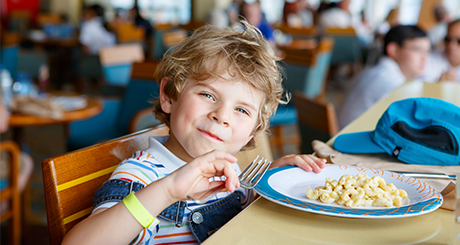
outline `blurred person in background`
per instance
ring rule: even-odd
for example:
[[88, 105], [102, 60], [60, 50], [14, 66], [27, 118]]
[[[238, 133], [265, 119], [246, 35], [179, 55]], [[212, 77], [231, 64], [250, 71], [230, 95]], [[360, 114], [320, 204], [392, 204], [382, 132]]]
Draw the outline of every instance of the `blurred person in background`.
[[436, 49], [442, 49], [443, 45], [443, 42], [442, 42], [444, 38], [447, 34], [447, 30], [448, 24], [452, 21], [452, 17], [444, 6], [440, 4], [435, 7], [434, 11], [434, 15], [437, 22], [427, 33], [430, 40], [433, 48]]
[[428, 54], [430, 50], [430, 42], [423, 30], [416, 26], [404, 26], [400, 25], [390, 29], [384, 38], [384, 54], [376, 65], [372, 67], [364, 69], [354, 80], [351, 88], [346, 94], [343, 102], [338, 114], [339, 126], [342, 128], [362, 114], [376, 102], [389, 93], [403, 84], [408, 80], [416, 78], [422, 74], [425, 66]]
[[395, 8], [390, 10], [387, 16], [384, 21], [377, 26], [376, 31], [376, 38], [374, 39], [381, 41], [383, 44], [383, 39], [386, 34], [391, 28], [400, 24], [399, 17], [399, 8]]
[[118, 8], [116, 9], [115, 10], [115, 16], [112, 21], [109, 22], [109, 26], [110, 30], [117, 30], [117, 29], [120, 24], [124, 24], [129, 23], [128, 20], [128, 12], [126, 9]]
[[129, 10], [129, 18], [135, 25], [137, 27], [144, 29], [145, 33], [145, 44], [144, 53], [145, 57], [149, 57], [149, 53], [150, 54], [153, 47], [152, 40], [153, 35], [155, 30], [154, 29], [150, 22], [141, 16], [139, 9], [137, 6], [136, 6]]
[[146, 38], [150, 38], [152, 37], [154, 33], [154, 29], [150, 22], [141, 16], [139, 9], [137, 6], [136, 6], [129, 10], [129, 17], [136, 26], [141, 28], [145, 30]]
[[323, 9], [318, 13], [319, 17], [319, 22], [320, 28], [323, 32], [328, 28], [341, 28], [339, 29], [354, 28], [355, 32], [358, 39], [363, 46], [367, 46], [371, 43], [373, 39], [373, 35], [369, 27], [362, 23], [362, 18], [353, 18], [352, 14], [351, 14], [349, 9], [351, 0], [343, 0], [337, 3], [331, 3]]
[[291, 27], [300, 28], [304, 27], [305, 28], [314, 27], [314, 12], [309, 3], [305, 0], [286, 0], [283, 10], [283, 23], [284, 23]]
[[104, 47], [112, 46], [116, 43], [116, 39], [114, 34], [110, 32], [106, 29], [105, 24], [103, 17], [104, 12], [103, 8], [99, 5], [94, 5], [85, 8], [83, 14], [83, 21], [81, 27], [79, 39], [83, 46], [83, 50], [87, 53], [97, 55], [100, 49]]
[[428, 82], [443, 81], [460, 82], [460, 19], [457, 19], [449, 24], [447, 30], [447, 34], [444, 39], [444, 50], [436, 50], [431, 53], [428, 58], [428, 63], [423, 77], [422, 78], [423, 80]]
[[275, 41], [273, 33], [274, 29], [265, 19], [261, 8], [259, 0], [251, 1], [247, 0], [242, 3], [241, 10], [241, 14], [250, 24], [255, 26], [260, 30], [262, 34], [272, 47], [275, 47]]
[[209, 12], [209, 15], [207, 19], [207, 23], [219, 27], [231, 27], [235, 29], [240, 28], [239, 18], [241, 10], [241, 5], [242, 5], [244, 1], [242, 0], [233, 0], [232, 2], [226, 9], [214, 8]]
[[352, 26], [352, 16], [350, 12], [349, 13], [350, 0], [343, 0], [337, 3], [331, 3], [325, 6], [324, 4], [321, 8], [321, 11], [319, 15], [319, 23], [322, 28], [340, 28], [344, 29]]

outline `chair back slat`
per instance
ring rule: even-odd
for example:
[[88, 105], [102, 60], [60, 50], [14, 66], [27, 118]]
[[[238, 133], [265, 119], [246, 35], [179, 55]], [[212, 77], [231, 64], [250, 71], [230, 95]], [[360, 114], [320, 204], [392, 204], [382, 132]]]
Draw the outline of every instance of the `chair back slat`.
[[338, 132], [338, 124], [334, 107], [332, 103], [326, 103], [310, 99], [300, 92], [296, 91], [293, 96], [294, 105], [297, 111], [299, 130], [301, 137], [301, 149], [302, 153], [312, 153], [313, 151], [311, 146], [311, 142], [316, 139], [326, 141], [332, 136]]
[[331, 60], [331, 53], [334, 46], [334, 40], [327, 38], [323, 38], [315, 47], [312, 43], [308, 44], [304, 41], [304, 47], [311, 46], [311, 48], [294, 49], [286, 53], [285, 63], [284, 65], [287, 77], [283, 82], [286, 89], [291, 92], [297, 90], [302, 92], [310, 98], [315, 99], [323, 95], [325, 91], [325, 83]]
[[295, 107], [297, 108], [299, 121], [311, 126], [329, 135], [332, 135], [338, 132], [338, 126], [335, 111], [334, 105], [329, 102], [325, 103], [310, 99], [300, 92], [296, 91], [293, 97]]
[[158, 64], [158, 62], [134, 62], [132, 66], [131, 77], [132, 81], [134, 79], [139, 79], [155, 81], [153, 75]]
[[99, 51], [100, 61], [102, 66], [109, 66], [125, 64], [131, 64], [135, 62], [142, 62], [144, 59], [144, 53], [141, 45], [133, 43], [134, 44], [124, 44], [108, 47], [103, 48]]
[[125, 159], [132, 156], [133, 153], [139, 150], [145, 150], [148, 146], [148, 137], [153, 136], [168, 135], [168, 129], [165, 125], [155, 128], [142, 131], [103, 143], [92, 146], [44, 160], [42, 165], [45, 193], [48, 226], [51, 244], [60, 244], [65, 234], [74, 226], [89, 215], [92, 209], [92, 202], [95, 191], [108, 179], [113, 171], [120, 162]]

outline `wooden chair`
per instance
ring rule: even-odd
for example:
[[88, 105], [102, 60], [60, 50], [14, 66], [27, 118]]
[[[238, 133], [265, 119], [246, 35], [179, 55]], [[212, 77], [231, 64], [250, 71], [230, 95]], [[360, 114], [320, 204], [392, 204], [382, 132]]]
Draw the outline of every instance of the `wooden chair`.
[[154, 81], [154, 79], [153, 75], [158, 64], [158, 62], [134, 62], [132, 66], [131, 77], [132, 81], [134, 79], [149, 80]]
[[362, 58], [362, 48], [360, 43], [357, 37], [354, 29], [350, 27], [351, 28], [343, 28], [345, 29], [337, 28], [328, 28], [325, 30], [325, 34], [334, 40], [335, 44], [332, 53], [331, 64], [334, 65], [342, 63], [357, 63], [361, 62]]
[[150, 108], [146, 108], [139, 111], [135, 113], [130, 122], [128, 130], [131, 133], [137, 132], [137, 131], [156, 126], [157, 125], [161, 123], [161, 122], [154, 117], [153, 113], [153, 109], [151, 106]]
[[37, 24], [42, 27], [48, 24], [58, 24], [62, 23], [62, 18], [59, 14], [53, 13], [41, 13], [37, 15]]
[[[148, 149], [148, 137], [168, 135], [169, 129], [165, 126], [159, 126], [154, 128], [145, 130], [109, 141], [104, 143], [95, 145], [44, 160], [42, 165], [45, 194], [47, 218], [50, 241], [51, 245], [61, 244], [63, 238], [68, 231], [91, 213], [94, 193], [110, 176], [113, 171], [121, 161], [131, 156], [135, 151]], [[261, 135], [260, 143], [255, 149], [243, 152], [237, 156], [241, 161], [243, 169], [253, 160], [252, 156], [258, 153], [271, 160], [272, 156], [267, 142], [266, 136]]]
[[29, 10], [12, 10], [9, 14], [8, 23], [9, 27], [9, 31], [10, 30], [14, 32], [18, 32], [22, 38], [23, 37], [26, 36], [30, 28], [30, 24], [31, 16], [34, 14]]
[[151, 57], [155, 60], [161, 60], [164, 54], [170, 48], [176, 45], [188, 35], [187, 30], [181, 29], [172, 29], [165, 27], [157, 27], [153, 37], [154, 48], [150, 51], [152, 51]]
[[326, 103], [310, 99], [299, 91], [294, 91], [293, 97], [294, 105], [297, 111], [298, 117], [298, 125], [301, 137], [301, 153], [312, 153], [313, 151], [311, 143], [315, 138], [324, 142], [330, 139], [333, 135], [337, 133], [339, 129], [334, 105], [331, 103]]
[[185, 30], [179, 29], [177, 30], [173, 30], [165, 32], [162, 37], [163, 37], [163, 44], [166, 48], [167, 49], [176, 45], [181, 41], [187, 37], [187, 31]]
[[18, 185], [19, 167], [20, 150], [16, 143], [11, 141], [2, 141], [0, 144], [0, 152], [8, 152], [11, 157], [10, 167], [10, 171], [8, 175], [8, 186], [0, 191], [0, 201], [9, 201], [8, 209], [3, 213], [1, 213], [0, 220], [2, 222], [9, 219], [9, 223], [8, 228], [9, 228], [8, 235], [9, 244], [16, 245], [21, 245], [21, 196]]
[[145, 40], [145, 30], [142, 28], [138, 27], [131, 23], [121, 23], [116, 26], [116, 30], [118, 41], [118, 42], [122, 43], [135, 42], [144, 42]]
[[274, 26], [274, 28], [283, 32], [283, 33], [292, 35], [292, 36], [294, 40], [303, 39], [307, 39], [316, 36], [318, 33], [317, 28], [315, 27], [308, 28], [304, 27], [299, 28], [295, 27], [291, 27], [285, 24], [279, 24]]
[[126, 86], [129, 81], [131, 73], [132, 65], [135, 62], [140, 62], [144, 61], [144, 54], [142, 46], [139, 44], [124, 44], [122, 45], [118, 45], [111, 47], [102, 48], [99, 52], [100, 61], [104, 75], [108, 83], [112, 85], [122, 86]]
[[142, 62], [136, 62], [132, 64], [131, 77], [129, 82], [124, 90], [122, 99], [115, 98], [104, 98], [104, 110], [97, 116], [86, 120], [69, 123], [70, 133], [68, 139], [68, 148], [73, 150], [89, 146], [104, 140], [116, 138], [125, 135], [130, 132], [128, 129], [131, 119], [136, 112], [143, 109], [152, 107], [152, 105], [148, 102], [158, 96], [159, 90], [158, 84], [152, 76], [158, 63]]
[[153, 136], [168, 135], [168, 127], [162, 126], [122, 137], [100, 144], [95, 145], [44, 160], [42, 164], [48, 225], [50, 240], [50, 244], [60, 244], [65, 234], [74, 226], [90, 214], [92, 209], [92, 202], [95, 191], [108, 179], [115, 168], [123, 160], [129, 157], [137, 150], [145, 150], [148, 146], [148, 137]]
[[[284, 66], [286, 74], [286, 78], [283, 82], [285, 89], [290, 92], [300, 91], [310, 98], [320, 100], [325, 97], [326, 81], [328, 71], [331, 58], [331, 54], [334, 44], [333, 39], [324, 38], [317, 44], [311, 41], [302, 40], [290, 47], [282, 47], [286, 54]], [[269, 143], [276, 149], [279, 155], [284, 155], [284, 145], [289, 144], [299, 145], [300, 139], [295, 132], [293, 137], [285, 137], [284, 127], [288, 125], [295, 125], [297, 122], [297, 116], [296, 111], [291, 102], [285, 106], [280, 106], [275, 114], [271, 119], [271, 126], [272, 136]]]
[[1, 38], [0, 61], [10, 73], [13, 79], [16, 77], [18, 63], [18, 59], [19, 47], [20, 37], [18, 33], [12, 32], [1, 32]]

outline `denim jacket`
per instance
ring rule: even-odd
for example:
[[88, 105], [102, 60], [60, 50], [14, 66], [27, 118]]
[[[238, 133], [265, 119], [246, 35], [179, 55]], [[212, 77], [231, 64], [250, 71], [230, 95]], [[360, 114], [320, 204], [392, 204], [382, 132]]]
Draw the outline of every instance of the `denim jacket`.
[[[193, 210], [192, 209], [188, 220], [184, 220], [185, 209], [187, 208], [187, 201], [180, 201], [171, 205], [162, 211], [158, 216], [175, 224], [176, 226], [180, 227], [186, 222], [190, 222], [190, 228], [197, 241], [201, 243], [242, 210], [240, 202], [241, 194], [240, 192], [235, 192], [227, 197]], [[142, 183], [136, 182], [131, 185], [131, 182], [120, 179], [112, 179], [107, 181], [96, 191], [93, 202], [94, 209], [95, 208], [106, 202], [118, 202], [123, 200], [130, 192], [130, 190], [137, 192], [145, 187]], [[157, 225], [157, 232], [159, 228]]]

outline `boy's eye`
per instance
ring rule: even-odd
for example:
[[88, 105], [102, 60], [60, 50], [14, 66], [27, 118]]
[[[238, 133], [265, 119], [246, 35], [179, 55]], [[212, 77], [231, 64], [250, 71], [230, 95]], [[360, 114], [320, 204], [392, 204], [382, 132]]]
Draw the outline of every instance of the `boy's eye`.
[[201, 93], [201, 95], [208, 98], [212, 100], [214, 100], [214, 99], [212, 95], [208, 93]]
[[249, 112], [242, 108], [236, 108], [235, 110], [241, 113], [243, 113], [249, 115]]

